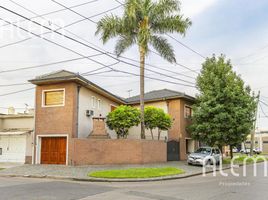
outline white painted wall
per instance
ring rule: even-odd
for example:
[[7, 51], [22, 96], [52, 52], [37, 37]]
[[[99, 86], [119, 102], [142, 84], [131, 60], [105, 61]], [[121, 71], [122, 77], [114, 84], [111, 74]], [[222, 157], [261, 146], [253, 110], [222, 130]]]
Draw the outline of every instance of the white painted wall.
[[11, 118], [7, 117], [2, 119], [2, 123], [0, 125], [2, 124], [2, 126], [0, 126], [0, 130], [7, 129], [33, 129], [34, 127], [34, 118], [33, 116], [31, 117], [17, 117]]
[[[118, 104], [101, 95], [98, 94], [84, 87], [81, 87], [79, 94], [79, 103], [78, 124], [78, 138], [87, 138], [93, 129], [93, 124], [92, 116], [88, 117], [86, 115], [86, 110], [92, 110], [94, 111], [94, 115], [93, 117], [98, 117], [101, 115], [102, 117], [106, 117], [107, 115], [111, 110], [111, 105], [118, 106]], [[112, 138], [116, 138], [116, 136], [115, 132], [108, 129], [108, 127], [107, 126], [107, 131], [110, 135]], [[96, 101], [95, 103], [95, 107], [93, 107], [92, 102], [92, 96], [94, 96]], [[101, 106], [99, 110], [98, 106], [98, 99], [102, 100], [101, 101]]]
[[[168, 109], [167, 102], [165, 101], [161, 101], [157, 102], [145, 103], [145, 107], [148, 106], [152, 106], [163, 109], [165, 113], [168, 113]], [[136, 127], [132, 127], [129, 131], [129, 135], [128, 138], [133, 139], [140, 139], [140, 129], [141, 131], [140, 125]], [[168, 135], [168, 131], [162, 131], [160, 136], [160, 140], [165, 140], [165, 136], [167, 139]], [[146, 130], [145, 135], [146, 133], [146, 139], [150, 140], [152, 139], [151, 135], [150, 130]], [[158, 132], [156, 128], [154, 131], [153, 129], [154, 139], [157, 140], [158, 134]], [[139, 105], [138, 105], [133, 106], [139, 109]]]

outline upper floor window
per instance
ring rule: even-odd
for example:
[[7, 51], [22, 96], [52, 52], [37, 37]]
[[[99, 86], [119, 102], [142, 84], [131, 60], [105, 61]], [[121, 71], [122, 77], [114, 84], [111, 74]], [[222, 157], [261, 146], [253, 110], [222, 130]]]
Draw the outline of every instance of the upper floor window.
[[98, 110], [101, 110], [101, 100], [99, 98], [97, 103], [99, 104], [97, 104], [98, 108]]
[[42, 99], [43, 103], [42, 104], [43, 107], [49, 107], [64, 106], [65, 102], [65, 90], [63, 89], [54, 89], [52, 90], [43, 90]]
[[192, 116], [192, 108], [189, 106], [185, 105], [184, 112], [185, 119], [186, 118], [191, 118]]
[[94, 96], [92, 96], [92, 101], [91, 99], [92, 103], [92, 108], [96, 108], [96, 97]]

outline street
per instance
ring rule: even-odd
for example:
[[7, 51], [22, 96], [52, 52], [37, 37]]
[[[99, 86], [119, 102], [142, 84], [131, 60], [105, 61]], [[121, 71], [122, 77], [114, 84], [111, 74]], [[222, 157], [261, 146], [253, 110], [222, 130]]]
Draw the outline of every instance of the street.
[[253, 177], [253, 166], [247, 166], [247, 177], [242, 177], [243, 168], [235, 169], [240, 175], [239, 177], [234, 177], [229, 169], [223, 172], [228, 173], [228, 177], [223, 177], [218, 172], [215, 178], [212, 173], [205, 176], [199, 176], [183, 179], [159, 182], [145, 182], [123, 183], [104, 183], [84, 182], [64, 181], [48, 179], [15, 178], [3, 177], [0, 178], [0, 199], [17, 200], [52, 200], [56, 199], [63, 200], [79, 199], [86, 200], [109, 200], [119, 199], [142, 200], [148, 200], [152, 199], [159, 200], [178, 200], [187, 199], [192, 200], [199, 199], [197, 200], [230, 199], [241, 199], [246, 200], [250, 199], [261, 200], [267, 199], [268, 192], [267, 188], [268, 184], [267, 177], [264, 177], [263, 168], [263, 164], [258, 164], [257, 169], [257, 176]]

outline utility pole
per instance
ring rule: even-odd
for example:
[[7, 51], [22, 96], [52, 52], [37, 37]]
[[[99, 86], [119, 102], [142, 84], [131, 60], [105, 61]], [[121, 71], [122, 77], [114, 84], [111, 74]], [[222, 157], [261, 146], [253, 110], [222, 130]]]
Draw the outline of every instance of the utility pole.
[[250, 156], [253, 156], [253, 151], [255, 144], [255, 134], [256, 124], [257, 118], [258, 108], [260, 96], [260, 91], [258, 91], [257, 99], [257, 103], [256, 101], [257, 105], [255, 111], [255, 120], [253, 126], [253, 128], [251, 132], [251, 139], [250, 152]]

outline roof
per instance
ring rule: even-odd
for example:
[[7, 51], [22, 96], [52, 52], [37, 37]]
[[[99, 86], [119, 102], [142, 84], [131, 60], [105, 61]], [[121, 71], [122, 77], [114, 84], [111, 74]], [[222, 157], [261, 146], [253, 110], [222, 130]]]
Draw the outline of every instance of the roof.
[[43, 74], [45, 75], [38, 76], [34, 79], [28, 81], [30, 82], [37, 85], [42, 85], [50, 83], [65, 82], [71, 81], [76, 82], [85, 86], [96, 92], [101, 94], [112, 99], [117, 102], [121, 103], [125, 103], [125, 101], [121, 98], [115, 95], [104, 89], [92, 82], [82, 76], [78, 73], [71, 72], [66, 70], [62, 70], [54, 72], [47, 74]]
[[[195, 99], [195, 98], [185, 94], [185, 93], [180, 92], [172, 90], [166, 89], [162, 89], [160, 90], [156, 90], [146, 93], [145, 94], [145, 98], [144, 96], [145, 102], [155, 101], [164, 100], [180, 98], [189, 99], [187, 100], [194, 101]], [[134, 104], [139, 103], [140, 99], [140, 95], [138, 95], [125, 99], [125, 101], [129, 104]]]
[[0, 115], [0, 119], [13, 118], [34, 118], [34, 115], [32, 114], [2, 114], [4, 115]]
[[[117, 102], [125, 104], [135, 104], [139, 103], [140, 99], [139, 95], [135, 96], [125, 99], [117, 96], [104, 89], [92, 82], [82, 76], [78, 73], [71, 72], [66, 70], [62, 70], [54, 72], [37, 77], [34, 79], [28, 81], [30, 82], [37, 85], [41, 85], [55, 83], [72, 81], [77, 82], [92, 90], [105, 96], [107, 96], [111, 98]], [[145, 102], [156, 101], [172, 99], [181, 98], [187, 99], [191, 101], [195, 101], [195, 98], [185, 94], [185, 93], [167, 89], [163, 89], [161, 90], [156, 90], [146, 93], [145, 94]]]

